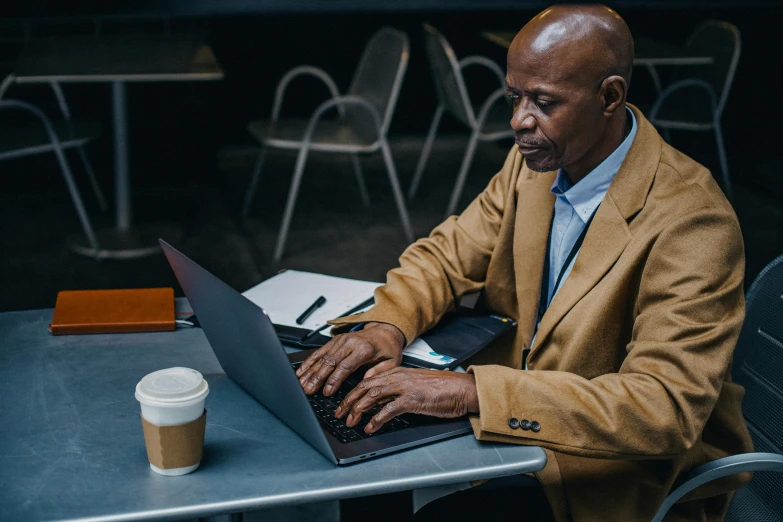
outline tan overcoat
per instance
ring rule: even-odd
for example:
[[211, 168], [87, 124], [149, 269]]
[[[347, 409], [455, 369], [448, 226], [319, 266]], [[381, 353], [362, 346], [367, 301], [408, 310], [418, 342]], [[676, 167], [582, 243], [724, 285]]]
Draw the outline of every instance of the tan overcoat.
[[[471, 361], [479, 393], [480, 413], [471, 419], [477, 439], [541, 446], [547, 450], [548, 465], [537, 475], [559, 521], [649, 521], [677, 479], [683, 472], [712, 459], [753, 449], [741, 412], [742, 387], [729, 381], [731, 358], [744, 316], [744, 249], [736, 216], [708, 170], [665, 143], [639, 110], [631, 106], [639, 125], [635, 140], [596, 214], [572, 270], [543, 317], [532, 347], [548, 231], [553, 216], [554, 195], [549, 191], [557, 172], [539, 173], [529, 170], [514, 146], [501, 170], [460, 216], [450, 218], [401, 254], [400, 267], [389, 272], [386, 285], [376, 291], [376, 306], [369, 312], [340, 322], [380, 321], [398, 326], [408, 342], [437, 323], [464, 293], [482, 291], [484, 307], [515, 318], [519, 324], [517, 334], [484, 350]], [[732, 490], [749, 478], [745, 475], [717, 481], [694, 492], [672, 510], [669, 520], [721, 520]], [[510, 428], [511, 417], [540, 423], [540, 431]], [[530, 349], [527, 371], [521, 369], [524, 349]], [[524, 498], [520, 497], [520, 513], [524, 513]]]

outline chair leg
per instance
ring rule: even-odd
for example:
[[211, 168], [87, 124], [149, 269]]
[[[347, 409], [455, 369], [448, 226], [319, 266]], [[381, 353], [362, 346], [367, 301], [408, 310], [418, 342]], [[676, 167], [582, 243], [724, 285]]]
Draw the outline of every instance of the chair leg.
[[389, 178], [395, 200], [403, 227], [406, 239], [410, 243], [414, 242], [414, 237], [412, 228], [402, 193], [391, 153], [387, 142], [384, 138], [381, 143], [381, 149], [384, 161], [385, 162]]
[[265, 159], [267, 147], [262, 145], [261, 149], [258, 154], [256, 160], [248, 189], [245, 196], [242, 218], [247, 218], [258, 184], [263, 164]]
[[95, 177], [91, 164], [88, 159], [83, 146], [78, 147], [78, 151], [96, 197], [102, 210], [107, 211], [107, 205], [102, 191]]
[[471, 136], [465, 154], [447, 210], [445, 217], [448, 217], [454, 213], [456, 209], [466, 181], [467, 175], [473, 159], [479, 136], [478, 131], [474, 131]]
[[91, 224], [81, 198], [63, 150], [59, 146], [55, 146], [54, 151], [70, 194], [89, 244], [94, 252], [93, 258], [100, 259], [100, 252], [98, 243]]
[[434, 115], [420, 156], [417, 165], [412, 181], [407, 194], [408, 200], [412, 200], [414, 198], [419, 186], [424, 169], [428, 160], [440, 120], [444, 111], [444, 105], [439, 105]]
[[714, 126], [715, 136], [721, 166], [724, 188], [724, 190], [728, 200], [733, 204], [734, 195], [733, 194], [733, 190], [729, 176], [729, 171], [725, 148], [723, 140], [721, 127], [718, 121], [716, 121]]
[[366, 186], [363, 174], [359, 156], [356, 154], [351, 154], [352, 163], [354, 172], [357, 182], [362, 200], [365, 207], [370, 208], [370, 200], [368, 192]]
[[295, 205], [302, 178], [307, 157], [309, 152], [307, 147], [303, 147], [299, 152], [297, 159], [284, 213], [274, 253], [274, 261], [279, 262], [282, 258], [286, 241], [293, 215]]

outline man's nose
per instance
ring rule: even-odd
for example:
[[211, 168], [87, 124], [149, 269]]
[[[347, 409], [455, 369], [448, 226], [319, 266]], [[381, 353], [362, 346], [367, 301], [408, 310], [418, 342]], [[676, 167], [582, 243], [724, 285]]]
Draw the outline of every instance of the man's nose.
[[536, 122], [535, 119], [524, 103], [520, 103], [515, 109], [512, 115], [511, 124], [512, 129], [517, 132], [525, 130], [534, 130], [536, 126]]

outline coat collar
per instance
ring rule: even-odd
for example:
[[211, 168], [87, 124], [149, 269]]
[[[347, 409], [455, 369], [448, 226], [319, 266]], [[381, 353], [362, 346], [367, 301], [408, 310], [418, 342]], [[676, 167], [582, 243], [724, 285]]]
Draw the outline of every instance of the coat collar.
[[662, 147], [662, 139], [654, 127], [635, 106], [627, 104], [636, 118], [638, 127], [637, 135], [617, 175], [608, 189], [607, 198], [611, 198], [624, 219], [628, 221], [643, 208], [660, 162]]
[[[540, 346], [545, 342], [554, 328], [579, 300], [597, 284], [621, 255], [631, 238], [628, 221], [643, 208], [659, 164], [662, 146], [660, 137], [655, 129], [636, 107], [628, 104], [637, 119], [638, 127], [637, 136], [595, 216], [569, 276], [550, 304], [540, 323], [528, 361], [532, 359]], [[539, 214], [533, 217], [525, 208], [526, 200], [518, 206], [520, 214], [524, 214], [524, 222], [518, 217], [514, 252], [517, 259], [524, 259], [518, 276], [517, 289], [519, 302], [520, 328], [525, 328], [523, 339], [527, 347], [534, 328], [540, 292], [547, 235], [553, 213], [553, 196], [547, 198], [539, 196], [540, 203], [531, 205]], [[537, 180], [543, 185], [548, 181], [551, 187], [555, 172], [539, 176]], [[538, 290], [530, 292], [534, 286]], [[534, 237], [521, 237], [529, 234]]]

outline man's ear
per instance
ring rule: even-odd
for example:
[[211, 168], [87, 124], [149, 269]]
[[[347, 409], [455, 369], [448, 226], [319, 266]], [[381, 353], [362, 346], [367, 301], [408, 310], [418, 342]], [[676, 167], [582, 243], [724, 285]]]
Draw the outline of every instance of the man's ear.
[[618, 75], [613, 75], [604, 79], [600, 87], [602, 108], [605, 115], [609, 116], [625, 105], [627, 93], [627, 83], [624, 78]]

